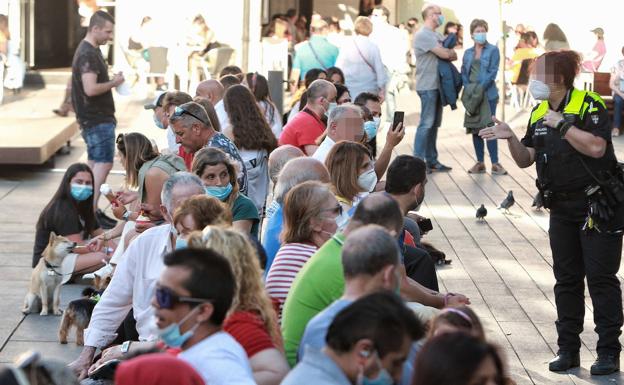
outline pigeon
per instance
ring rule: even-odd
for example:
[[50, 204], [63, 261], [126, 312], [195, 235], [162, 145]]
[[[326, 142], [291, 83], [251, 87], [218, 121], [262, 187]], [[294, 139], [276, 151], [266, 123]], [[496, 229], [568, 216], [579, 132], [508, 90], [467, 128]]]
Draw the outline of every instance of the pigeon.
[[505, 213], [509, 213], [509, 208], [510, 208], [515, 204], [515, 200], [513, 195], [513, 191], [509, 190], [507, 197], [503, 200], [498, 208], [501, 209], [501, 208], [505, 210]]
[[484, 204], [483, 204], [477, 209], [476, 213], [476, 217], [479, 221], [483, 221], [487, 215], [487, 210], [484, 206]]
[[543, 203], [542, 196], [540, 192], [538, 192], [535, 196], [532, 205], [533, 208], [534, 206], [535, 210], [541, 210], [543, 207]]

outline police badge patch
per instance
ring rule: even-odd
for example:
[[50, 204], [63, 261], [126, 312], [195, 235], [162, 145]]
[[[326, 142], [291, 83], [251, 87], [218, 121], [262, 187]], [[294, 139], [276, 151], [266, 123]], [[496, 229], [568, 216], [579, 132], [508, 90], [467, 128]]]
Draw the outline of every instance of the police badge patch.
[[597, 125], [599, 121], [599, 115], [591, 115], [591, 119], [593, 123]]

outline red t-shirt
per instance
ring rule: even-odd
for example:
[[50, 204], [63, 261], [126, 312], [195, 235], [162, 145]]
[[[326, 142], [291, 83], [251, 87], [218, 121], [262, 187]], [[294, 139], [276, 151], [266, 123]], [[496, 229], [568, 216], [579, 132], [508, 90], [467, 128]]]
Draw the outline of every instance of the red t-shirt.
[[255, 313], [244, 311], [239, 311], [233, 313], [225, 319], [223, 326], [223, 330], [228, 333], [243, 347], [249, 358], [261, 351], [266, 349], [277, 348], [260, 317]]
[[187, 169], [190, 172], [192, 168], [192, 164], [194, 156], [194, 153], [187, 153], [184, 147], [180, 146], [178, 155], [183, 159]]
[[325, 125], [315, 113], [307, 108], [304, 109], [295, 115], [295, 116], [284, 128], [279, 139], [279, 145], [289, 144], [297, 147], [305, 152], [305, 145], [316, 145], [317, 138], [322, 135], [325, 130]]

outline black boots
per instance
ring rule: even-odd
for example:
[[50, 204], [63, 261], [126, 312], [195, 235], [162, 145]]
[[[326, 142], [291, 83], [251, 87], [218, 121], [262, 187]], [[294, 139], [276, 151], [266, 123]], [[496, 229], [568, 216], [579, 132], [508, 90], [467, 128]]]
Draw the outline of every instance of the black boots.
[[618, 354], [603, 354], [605, 353], [597, 355], [599, 356], [591, 367], [590, 372], [593, 375], [605, 375], [610, 374], [614, 372], [619, 371], [620, 367], [620, 362]]
[[570, 352], [560, 351], [554, 359], [549, 362], [549, 370], [555, 372], [565, 371], [571, 368], [578, 367], [580, 366], [580, 357], [579, 352]]

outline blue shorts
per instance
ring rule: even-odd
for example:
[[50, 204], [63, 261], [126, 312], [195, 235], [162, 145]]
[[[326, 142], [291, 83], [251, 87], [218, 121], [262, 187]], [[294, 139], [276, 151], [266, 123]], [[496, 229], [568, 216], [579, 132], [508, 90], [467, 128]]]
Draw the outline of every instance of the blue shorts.
[[83, 128], [81, 131], [82, 136], [87, 146], [87, 150], [88, 160], [99, 163], [113, 163], [115, 148], [115, 133], [116, 123], [102, 123], [94, 126]]

